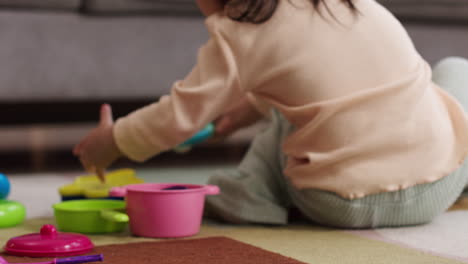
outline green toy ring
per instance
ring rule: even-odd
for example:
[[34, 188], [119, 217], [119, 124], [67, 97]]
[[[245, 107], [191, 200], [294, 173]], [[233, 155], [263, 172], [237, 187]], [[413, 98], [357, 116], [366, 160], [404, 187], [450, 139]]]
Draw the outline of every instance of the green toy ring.
[[25, 218], [26, 214], [26, 210], [24, 206], [20, 203], [15, 201], [7, 200], [0, 200], [0, 228], [11, 227], [15, 226], [21, 223], [22, 223]]

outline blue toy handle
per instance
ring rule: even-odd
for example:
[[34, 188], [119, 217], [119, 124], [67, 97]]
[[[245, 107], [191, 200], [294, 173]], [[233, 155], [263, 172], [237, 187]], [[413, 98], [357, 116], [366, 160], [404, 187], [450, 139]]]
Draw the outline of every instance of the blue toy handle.
[[215, 129], [214, 123], [210, 123], [206, 126], [200, 131], [192, 137], [176, 147], [176, 149], [183, 148], [188, 148], [192, 146], [202, 142], [213, 136]]

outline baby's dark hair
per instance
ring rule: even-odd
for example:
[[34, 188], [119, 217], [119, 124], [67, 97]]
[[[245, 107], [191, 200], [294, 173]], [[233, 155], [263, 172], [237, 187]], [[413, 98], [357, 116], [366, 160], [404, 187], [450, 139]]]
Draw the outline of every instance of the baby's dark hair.
[[[232, 19], [236, 21], [252, 23], [256, 24], [260, 24], [270, 19], [273, 15], [277, 7], [280, 0], [223, 0], [226, 5], [227, 15]], [[326, 0], [310, 0], [316, 10], [320, 6], [318, 5], [322, 4], [330, 11], [326, 5]], [[340, 0], [343, 2], [354, 12], [357, 12], [357, 9], [352, 0]]]

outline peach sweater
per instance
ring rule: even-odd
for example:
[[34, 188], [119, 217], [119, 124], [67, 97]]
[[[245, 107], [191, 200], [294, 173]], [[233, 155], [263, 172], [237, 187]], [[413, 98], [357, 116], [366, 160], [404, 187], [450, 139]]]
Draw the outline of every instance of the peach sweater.
[[211, 38], [200, 50], [197, 64], [184, 80], [175, 82], [170, 95], [164, 96], [158, 101], [116, 121], [114, 133], [118, 147], [130, 160], [143, 161], [182, 142], [221, 114], [225, 109], [245, 95], [263, 112], [274, 106], [297, 129], [285, 139], [283, 149], [288, 158], [285, 174], [297, 188], [314, 188], [330, 191], [350, 200], [371, 194], [402, 189], [418, 184], [432, 182], [451, 173], [465, 158], [468, 148], [468, 119], [459, 103], [431, 81], [431, 69], [418, 53], [402, 25], [385, 9], [374, 0], [356, 0], [359, 15], [354, 16], [344, 4], [337, 0], [326, 1], [334, 17], [322, 6], [321, 15], [314, 11], [308, 0], [281, 0], [273, 17], [265, 23], [258, 25], [234, 22], [219, 12], [205, 19]]

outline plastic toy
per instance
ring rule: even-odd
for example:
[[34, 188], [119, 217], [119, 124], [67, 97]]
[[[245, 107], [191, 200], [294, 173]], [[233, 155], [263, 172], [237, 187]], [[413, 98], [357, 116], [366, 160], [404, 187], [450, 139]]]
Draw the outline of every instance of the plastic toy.
[[136, 176], [135, 170], [130, 169], [121, 169], [110, 172], [105, 175], [105, 183], [102, 183], [96, 175], [92, 174], [77, 177], [72, 184], [65, 185], [59, 188], [59, 192], [63, 201], [81, 199], [116, 199], [109, 196], [109, 190], [113, 187], [118, 187], [132, 184], [143, 183], [144, 181]]
[[75, 257], [61, 258], [56, 258], [51, 261], [43, 262], [23, 263], [8, 263], [4, 258], [0, 257], [0, 264], [75, 264], [92, 262], [103, 261], [103, 257], [102, 253], [97, 255], [79, 256]]
[[210, 185], [182, 184], [178, 183], [145, 183], [113, 188], [110, 195], [125, 196], [127, 205], [127, 212], [130, 219], [130, 229], [133, 234], [137, 236], [161, 238], [167, 238], [184, 237], [194, 235], [199, 232], [201, 223], [205, 198], [206, 195], [216, 195], [220, 191], [218, 186]]
[[50, 257], [73, 256], [79, 255], [87, 253], [93, 249], [94, 245], [89, 238], [83, 235], [74, 233], [66, 233], [58, 232], [54, 225], [43, 225], [39, 233], [27, 234], [9, 239], [4, 247], [6, 253], [12, 255], [34, 257]]
[[24, 206], [20, 203], [15, 201], [7, 200], [7, 198], [10, 192], [10, 183], [8, 179], [4, 174], [0, 173], [0, 228], [11, 227], [15, 226], [22, 223], [26, 216], [26, 210]]
[[24, 206], [20, 203], [15, 201], [5, 200], [0, 200], [0, 228], [11, 227], [15, 226], [21, 223], [22, 223], [26, 216], [26, 210]]
[[189, 151], [193, 146], [202, 142], [213, 136], [215, 131], [215, 125], [211, 123], [206, 126], [200, 131], [192, 137], [178, 146], [174, 148], [174, 151], [179, 153], [183, 153]]
[[95, 234], [104, 233], [121, 232], [127, 225], [129, 219], [125, 211], [126, 205], [124, 201], [101, 199], [96, 200], [91, 199], [66, 201], [53, 205], [55, 218], [57, 224], [60, 231]]
[[0, 199], [5, 199], [9, 195], [10, 189], [10, 183], [8, 179], [4, 174], [0, 173]]

